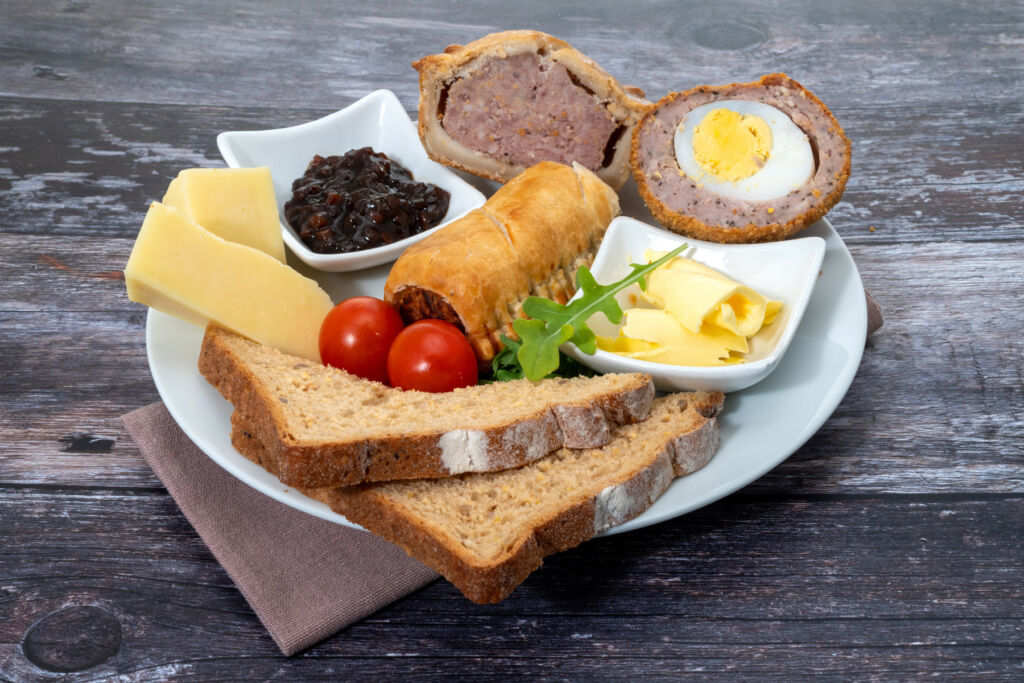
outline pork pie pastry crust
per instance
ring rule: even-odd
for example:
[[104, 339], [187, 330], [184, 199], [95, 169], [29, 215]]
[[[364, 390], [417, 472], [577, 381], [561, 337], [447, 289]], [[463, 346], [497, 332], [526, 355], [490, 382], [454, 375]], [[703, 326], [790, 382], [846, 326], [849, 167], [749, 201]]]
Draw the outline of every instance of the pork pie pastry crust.
[[[669, 229], [703, 240], [727, 243], [765, 242], [783, 239], [804, 229], [822, 217], [841, 199], [850, 171], [851, 144], [833, 115], [817, 97], [785, 74], [769, 74], [752, 83], [737, 83], [721, 86], [700, 86], [687, 91], [671, 93], [660, 100], [642, 118], [634, 130], [630, 163], [640, 194], [656, 219]], [[678, 164], [674, 143], [676, 128], [689, 112], [700, 106], [720, 100], [747, 100], [761, 102], [781, 110], [807, 135], [814, 155], [815, 171], [806, 183], [784, 196], [768, 201], [753, 202], [728, 198], [701, 187], [699, 182], [686, 176]]]
[[548, 160], [564, 163], [579, 162], [617, 190], [628, 179], [631, 132], [639, 118], [650, 106], [639, 89], [624, 87], [591, 60], [565, 42], [541, 32], [520, 30], [491, 34], [464, 46], [451, 45], [442, 53], [423, 57], [411, 65], [420, 73], [419, 134], [429, 155], [436, 161], [503, 183], [537, 162]]

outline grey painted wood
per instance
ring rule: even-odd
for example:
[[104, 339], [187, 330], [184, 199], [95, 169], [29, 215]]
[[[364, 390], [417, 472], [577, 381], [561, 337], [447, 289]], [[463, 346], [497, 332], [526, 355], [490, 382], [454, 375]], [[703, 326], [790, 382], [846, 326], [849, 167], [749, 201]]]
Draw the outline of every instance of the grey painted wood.
[[[567, 678], [708, 676], [785, 679], [821, 674], [839, 678], [1019, 678], [1024, 677], [1024, 377], [1024, 341], [1020, 320], [1024, 273], [1024, 57], [1024, 7], [1021, 3], [751, 2], [554, 3], [326, 2], [238, 4], [8, 0], [0, 27], [0, 546], [0, 679], [308, 678], [455, 675]], [[145, 362], [144, 309], [127, 301], [119, 275], [147, 205], [182, 167], [222, 165], [213, 140], [218, 131], [289, 126], [330, 112], [375, 89], [389, 88], [414, 112], [418, 93], [410, 60], [500, 28], [536, 27], [569, 40], [622, 80], [643, 87], [651, 97], [698, 84], [745, 80], [779, 69], [804, 82], [830, 105], [854, 142], [854, 171], [844, 199], [830, 214], [887, 320], [871, 341], [849, 394], [820, 432], [776, 470], [727, 500], [657, 527], [597, 541], [552, 558], [503, 604], [475, 606], [441, 580], [291, 660], [282, 658], [244, 601], [137, 453], [117, 416], [158, 399]]]
[[[224, 166], [215, 147], [215, 134], [224, 130], [255, 130], [295, 125], [330, 113], [333, 109], [271, 109], [263, 107], [220, 107], [81, 102], [6, 98], [0, 101], [0, 115], [12, 143], [0, 142], [0, 198], [10, 209], [4, 232], [123, 236], [135, 235], [148, 202], [161, 198], [167, 183], [183, 166]], [[1019, 132], [1024, 126], [1024, 108], [1019, 102], [1003, 104], [986, 101], [964, 104], [956, 109], [925, 110], [911, 105], [856, 108], [842, 122], [854, 143], [853, 172], [843, 201], [829, 215], [847, 242], [879, 246], [901, 242], [1014, 240], [1024, 234], [1024, 207], [1018, 199], [1024, 191], [1024, 155], [1019, 154]], [[624, 190], [636, 194], [632, 179]]]
[[1024, 25], [1019, 3], [990, 1], [965, 4], [949, 1], [894, 4], [880, 0], [847, 5], [810, 0], [768, 5], [751, 0], [726, 0], [712, 4], [692, 0], [634, 3], [627, 9], [614, 0], [559, 3], [536, 0], [463, 6], [409, 0], [361, 3], [267, 1], [253, 7], [193, 0], [172, 3], [8, 0], [0, 36], [5, 58], [0, 68], [5, 93], [51, 98], [179, 104], [332, 108], [381, 87], [393, 90], [409, 108], [414, 108], [418, 86], [409, 62], [453, 43], [464, 43], [490, 32], [512, 28], [536, 28], [566, 39], [624, 82], [642, 87], [651, 97], [697, 85], [751, 79], [763, 73], [785, 71], [814, 89], [839, 111], [849, 102], [888, 108], [899, 103], [937, 103], [941, 94], [944, 108], [955, 108], [981, 100], [1013, 104], [1023, 83], [1018, 42]]
[[590, 675], [698, 672], [788, 676], [837, 671], [893, 677], [922, 672], [955, 675], [1019, 668], [1024, 648], [1020, 639], [1024, 577], [1019, 536], [1009, 542], [1002, 528], [1024, 524], [1024, 511], [1017, 497], [755, 496], [741, 494], [681, 519], [634, 533], [599, 540], [549, 559], [510, 599], [496, 606], [474, 606], [442, 580], [365, 620], [292, 661], [283, 661], [236, 591], [166, 496], [85, 490], [58, 496], [46, 490], [0, 492], [2, 521], [25, 561], [10, 567], [3, 583], [8, 617], [0, 626], [0, 657], [9, 678], [31, 678], [38, 673], [15, 646], [24, 631], [39, 618], [71, 602], [93, 605], [120, 620], [124, 633], [120, 652], [90, 671], [90, 677], [113, 673], [209, 677], [306, 677], [429, 674], [458, 667], [490, 674]]

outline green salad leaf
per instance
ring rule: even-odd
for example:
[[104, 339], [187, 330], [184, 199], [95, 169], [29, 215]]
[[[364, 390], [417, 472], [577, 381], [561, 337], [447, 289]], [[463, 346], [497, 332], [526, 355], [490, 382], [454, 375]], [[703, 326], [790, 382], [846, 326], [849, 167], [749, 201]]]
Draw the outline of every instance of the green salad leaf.
[[[492, 360], [493, 377], [489, 380], [482, 380], [482, 383], [488, 383], [521, 379], [525, 377], [525, 372], [517, 357], [521, 342], [501, 335], [500, 340], [504, 347]], [[550, 374], [554, 376], [568, 378], [581, 376], [590, 377], [596, 375], [595, 371], [569, 356], [560, 352], [559, 364], [557, 369]]]
[[[634, 283], [646, 291], [646, 276], [688, 247], [685, 243], [650, 264], [631, 264], [631, 273], [619, 281], [606, 285], [598, 284], [589, 269], [581, 266], [577, 273], [577, 290], [581, 291], [580, 296], [564, 305], [541, 297], [529, 297], [523, 302], [522, 311], [529, 317], [515, 320], [512, 326], [520, 338], [515, 349], [509, 343], [494, 361], [495, 376], [498, 377], [500, 357], [500, 370], [504, 374], [522, 371], [522, 375], [534, 382], [558, 370], [560, 366], [560, 345], [570, 341], [588, 355], [596, 352], [596, 337], [586, 323], [595, 313], [602, 313], [614, 324], [621, 322], [624, 313], [614, 296]], [[512, 353], [517, 362], [518, 370], [511, 359]]]

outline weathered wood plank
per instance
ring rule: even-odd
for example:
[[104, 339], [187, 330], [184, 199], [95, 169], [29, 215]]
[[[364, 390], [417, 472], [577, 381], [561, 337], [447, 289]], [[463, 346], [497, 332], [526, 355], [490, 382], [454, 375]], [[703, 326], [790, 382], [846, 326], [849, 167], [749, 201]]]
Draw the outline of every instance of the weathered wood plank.
[[[332, 662], [348, 676], [486, 670], [496, 675], [578, 673], [640, 675], [646, 671], [797, 675], [810, 673], [896, 675], [1020, 671], [1024, 622], [1024, 540], [1004, 534], [1004, 529], [1024, 523], [1022, 497], [987, 497], [975, 500], [863, 498], [773, 499], [738, 495], [670, 524], [590, 543], [552, 558], [505, 602], [495, 606], [473, 606], [444, 581], [435, 583], [287, 663], [275, 657], [275, 648], [232, 585], [165, 496], [82, 493], [59, 495], [34, 489], [0, 491], [0, 536], [6, 547], [19, 547], [21, 560], [7, 568], [0, 597], [0, 676], [24, 681], [40, 675], [17, 647], [27, 629], [47, 613], [73, 605], [96, 605], [122, 623], [123, 643], [117, 655], [85, 673], [90, 677], [129, 673], [155, 675], [267, 677], [272, 670], [288, 677], [323, 676]], [[132, 543], [97, 541], [128, 538]]]
[[988, 1], [966, 5], [948, 0], [908, 7], [877, 0], [848, 7], [810, 0], [767, 6], [752, 0], [724, 0], [712, 6], [695, 1], [642, 3], [626, 8], [613, 0], [602, 0], [571, 9], [540, 0], [492, 4], [470, 12], [450, 6], [406, 0], [342, 6], [322, 0], [297, 4], [284, 0], [262, 3], [258, 9], [191, 0], [171, 5], [150, 0], [135, 3], [31, 2], [21, 0], [5, 3], [5, 21], [0, 28], [0, 79], [7, 93], [36, 97], [170, 103], [187, 102], [218, 105], [332, 108], [379, 88], [393, 89], [408, 108], [416, 108], [417, 82], [411, 60], [509, 27], [541, 29], [571, 42], [620, 80], [643, 87], [651, 97], [697, 85], [747, 80], [766, 72], [785, 71], [814, 88], [841, 113], [849, 105], [939, 102], [955, 107], [979, 101], [1015, 101], [1023, 82], [1018, 56], [1024, 19], [1018, 5]]
[[[604, 0], [573, 7], [529, 0], [468, 9], [406, 0], [349, 6], [272, 0], [256, 8], [217, 3], [101, 3], [10, 0], [0, 23], [0, 297], [0, 593], [0, 680], [193, 678], [300, 679], [431, 676], [680, 678], [689, 675], [784, 680], [812, 675], [848, 678], [1024, 678], [1024, 549], [1019, 531], [1024, 521], [1024, 346], [1017, 312], [1024, 289], [1024, 158], [1020, 153], [1023, 13], [1018, 3], [851, 3], [802, 1], [783, 6], [744, 1], [625, 4]], [[145, 361], [143, 310], [126, 303], [118, 276], [148, 202], [185, 166], [221, 164], [213, 139], [220, 130], [286, 126], [326, 114], [381, 86], [394, 90], [409, 111], [418, 101], [411, 59], [510, 26], [533, 26], [569, 40], [625, 82], [641, 86], [652, 96], [698, 84], [746, 80], [768, 71], [786, 70], [828, 102], [854, 142], [854, 170], [846, 195], [831, 215], [886, 315], [886, 326], [872, 340], [850, 394], [819, 433], [783, 465], [742, 492], [679, 520], [596, 542], [555, 557], [500, 606], [474, 606], [441, 581], [293, 659], [285, 660], [139, 456], [116, 415], [156, 399]], [[59, 640], [82, 619], [98, 625], [82, 642], [114, 647], [111, 618], [123, 627], [117, 654], [80, 674], [46, 673], [32, 662], [60, 662]]]
[[[7, 208], [2, 232], [27, 234], [134, 236], [149, 202], [161, 198], [169, 182], [183, 167], [223, 165], [215, 146], [215, 135], [222, 130], [269, 128], [297, 124], [329, 113], [327, 109], [284, 110], [261, 107], [230, 108], [52, 101], [0, 98], [0, 120], [9, 130], [0, 149], [0, 206]], [[852, 109], [843, 122], [854, 144], [853, 172], [844, 198], [830, 216], [843, 237], [853, 245], [901, 242], [1010, 240], [1024, 237], [1024, 167], [1017, 134], [1024, 123], [1024, 110], [1018, 102], [1002, 103], [987, 100], [936, 109], [886, 102]], [[623, 191], [630, 204], [643, 208], [631, 180]]]
[[[779, 469], [754, 486], [757, 491], [1024, 492], [1024, 381], [1021, 374], [1024, 338], [1014, 332], [1020, 324], [1007, 310], [1008, 293], [1024, 291], [1024, 243], [943, 243], [854, 247], [866, 283], [886, 311], [887, 323], [871, 341], [849, 395], [822, 430]], [[158, 399], [149, 377], [144, 338], [145, 309], [127, 301], [122, 281], [104, 275], [124, 266], [131, 239], [38, 237], [25, 247], [20, 236], [0, 235], [0, 267], [7, 276], [0, 286], [0, 340], [10, 367], [0, 378], [0, 409], [6, 417], [0, 448], [0, 482], [153, 487], [156, 483], [116, 416]], [[116, 440], [108, 453], [68, 453], [63, 438], [80, 432]], [[856, 448], [850, 442], [850, 434], [857, 434]]]

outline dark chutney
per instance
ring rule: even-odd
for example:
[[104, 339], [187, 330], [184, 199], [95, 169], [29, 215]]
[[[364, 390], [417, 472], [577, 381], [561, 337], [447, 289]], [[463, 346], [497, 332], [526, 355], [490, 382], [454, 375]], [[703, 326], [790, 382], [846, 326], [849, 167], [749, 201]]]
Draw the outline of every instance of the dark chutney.
[[346, 253], [368, 249], [388, 244], [410, 237], [439, 224], [447, 213], [450, 197], [448, 192], [432, 184], [414, 181], [410, 172], [399, 163], [368, 147], [352, 150], [341, 156], [314, 156], [303, 176], [292, 183], [293, 197], [285, 204], [284, 211], [287, 222], [309, 248], [316, 253]]

